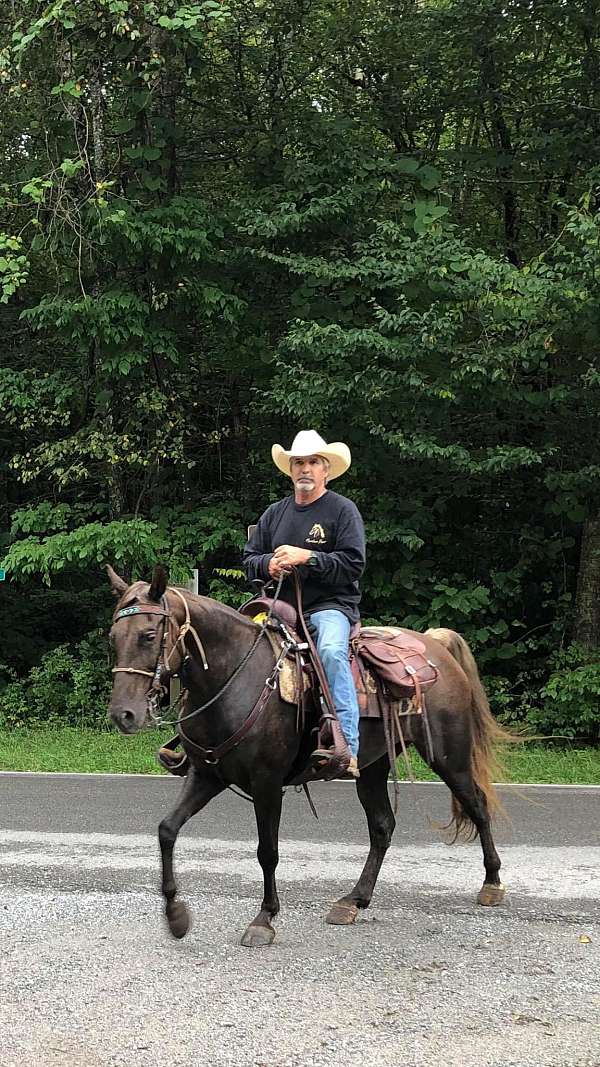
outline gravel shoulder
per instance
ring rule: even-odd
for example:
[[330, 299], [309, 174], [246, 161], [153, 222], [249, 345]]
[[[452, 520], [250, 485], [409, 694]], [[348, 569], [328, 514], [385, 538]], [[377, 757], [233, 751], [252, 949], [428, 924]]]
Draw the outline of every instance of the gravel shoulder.
[[[419, 807], [405, 805], [400, 836], [387, 857], [374, 903], [352, 929], [329, 927], [322, 922], [329, 902], [353, 883], [367, 851], [357, 800], [344, 788], [328, 791], [320, 827], [305, 814], [302, 798], [290, 797], [289, 834], [284, 827], [279, 883], [282, 906], [276, 943], [268, 950], [249, 951], [239, 946], [240, 935], [257, 908], [261, 886], [249, 811], [237, 800], [233, 820], [227, 802], [181, 840], [177, 856], [182, 891], [194, 914], [194, 927], [184, 942], [171, 941], [161, 921], [156, 840], [143, 810], [127, 821], [129, 832], [102, 830], [102, 811], [97, 801], [92, 826], [78, 826], [75, 808], [72, 781], [52, 784], [55, 813], [72, 807], [68, 829], [58, 829], [52, 811], [38, 809], [37, 819], [22, 810], [22, 795], [32, 795], [23, 778], [13, 786], [4, 778], [0, 790], [5, 802], [0, 823], [0, 1001], [5, 1039], [0, 1048], [1, 1067], [67, 1065], [91, 1067], [187, 1067], [195, 1063], [221, 1067], [320, 1067], [406, 1064], [412, 1067], [599, 1067], [600, 844], [587, 843], [588, 819], [599, 799], [593, 793], [543, 797], [547, 819], [556, 824], [561, 808], [573, 812], [563, 842], [541, 843], [535, 832], [538, 808], [527, 804], [516, 831], [507, 831], [501, 850], [509, 895], [506, 907], [485, 910], [474, 903], [482, 877], [479, 845], [448, 848], [424, 821]], [[578, 822], [585, 842], [580, 845], [574, 832]], [[445, 791], [439, 796], [440, 812], [446, 811]], [[437, 810], [437, 793], [426, 802]], [[93, 800], [98, 783], [87, 786]]]

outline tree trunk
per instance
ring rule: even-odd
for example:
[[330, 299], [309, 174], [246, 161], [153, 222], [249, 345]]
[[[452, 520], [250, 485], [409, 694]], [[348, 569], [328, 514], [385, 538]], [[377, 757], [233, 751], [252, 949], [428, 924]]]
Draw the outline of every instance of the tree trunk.
[[511, 133], [505, 116], [501, 74], [497, 65], [494, 47], [494, 30], [488, 23], [481, 47], [481, 65], [483, 86], [485, 97], [489, 103], [491, 130], [491, 142], [497, 154], [496, 172], [502, 204], [506, 255], [509, 261], [516, 266], [520, 266], [519, 237], [519, 206], [513, 181], [514, 153]]
[[588, 650], [600, 649], [600, 509], [594, 515], [585, 522], [583, 530], [575, 609], [574, 640]]

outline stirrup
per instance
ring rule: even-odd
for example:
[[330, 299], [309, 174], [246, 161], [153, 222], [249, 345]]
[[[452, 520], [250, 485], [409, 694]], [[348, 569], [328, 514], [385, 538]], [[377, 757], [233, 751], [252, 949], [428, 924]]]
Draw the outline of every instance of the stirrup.
[[[339, 762], [339, 754], [334, 747], [329, 748], [318, 748], [311, 753], [308, 765], [313, 769], [315, 776], [324, 780], [333, 780], [344, 777], [347, 771], [340, 771]], [[334, 773], [331, 773], [333, 767]]]
[[326, 767], [332, 760], [336, 758], [336, 754], [334, 748], [319, 747], [312, 752], [310, 756], [310, 763], [316, 766]]

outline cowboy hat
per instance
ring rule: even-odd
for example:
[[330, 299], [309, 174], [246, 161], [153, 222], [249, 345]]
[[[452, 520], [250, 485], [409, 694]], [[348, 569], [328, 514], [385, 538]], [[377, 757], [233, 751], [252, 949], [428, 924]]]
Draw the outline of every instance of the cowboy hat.
[[314, 455], [318, 455], [328, 460], [330, 465], [328, 475], [328, 481], [341, 476], [349, 468], [351, 461], [351, 454], [349, 448], [339, 441], [328, 445], [321, 436], [314, 430], [303, 430], [296, 435], [290, 449], [286, 450], [279, 444], [273, 444], [272, 449], [272, 457], [275, 464], [282, 473], [290, 476], [290, 459], [294, 457], [302, 457]]

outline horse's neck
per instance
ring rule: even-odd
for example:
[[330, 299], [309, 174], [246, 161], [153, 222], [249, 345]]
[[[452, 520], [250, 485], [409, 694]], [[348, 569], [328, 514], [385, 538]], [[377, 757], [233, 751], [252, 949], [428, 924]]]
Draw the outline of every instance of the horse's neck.
[[[202, 689], [214, 688], [216, 684], [221, 684], [233, 671], [250, 648], [258, 633], [257, 629], [250, 621], [214, 600], [206, 597], [197, 598], [185, 597], [189, 612], [191, 626], [194, 633], [189, 633], [186, 638], [186, 651], [200, 670], [202, 681]], [[204, 669], [194, 632], [203, 647], [209, 669]]]

